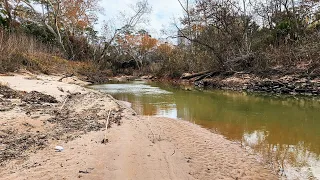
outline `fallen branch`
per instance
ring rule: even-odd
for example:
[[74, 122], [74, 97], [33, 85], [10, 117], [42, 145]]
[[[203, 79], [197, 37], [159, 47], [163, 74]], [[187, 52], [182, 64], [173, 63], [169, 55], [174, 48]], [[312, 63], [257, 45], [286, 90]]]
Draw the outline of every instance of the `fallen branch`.
[[208, 77], [211, 77], [215, 75], [218, 75], [222, 72], [218, 71], [215, 71], [217, 72], [212, 72], [205, 74], [202, 75], [194, 80], [195, 81], [199, 81]]
[[61, 107], [60, 108], [60, 112], [62, 110], [66, 103], [69, 98], [69, 95], [67, 95]]
[[182, 76], [180, 79], [190, 79], [196, 77], [201, 76], [205, 74], [207, 74], [213, 71], [203, 71], [205, 72], [194, 73], [194, 74]]
[[74, 76], [73, 72], [72, 74], [68, 74], [62, 77], [57, 81], [62, 82], [63, 79]]

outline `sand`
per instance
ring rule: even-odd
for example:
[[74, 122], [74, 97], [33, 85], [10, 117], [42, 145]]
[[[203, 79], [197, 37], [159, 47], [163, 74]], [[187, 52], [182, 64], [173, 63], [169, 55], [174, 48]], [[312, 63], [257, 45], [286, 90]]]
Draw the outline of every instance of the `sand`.
[[[17, 75], [13, 76], [0, 76], [0, 82], [8, 84], [11, 88], [26, 91], [36, 90], [55, 97], [61, 102], [55, 107], [61, 107], [66, 96], [70, 93], [80, 92], [82, 97], [72, 101], [66, 106], [77, 114], [82, 114], [89, 109], [93, 111], [97, 109], [99, 114], [106, 114], [110, 110], [119, 111], [122, 117], [120, 126], [113, 124], [111, 128], [107, 130], [103, 129], [82, 134], [69, 141], [64, 140], [53, 140], [43, 149], [25, 153], [27, 157], [14, 159], [6, 162], [4, 166], [0, 166], [0, 179], [106, 179], [119, 180], [130, 179], [134, 180], [147, 179], [175, 179], [179, 180], [196, 179], [278, 179], [278, 176], [265, 165], [258, 161], [257, 155], [250, 154], [237, 144], [225, 139], [224, 137], [187, 121], [162, 118], [149, 117], [136, 115], [134, 111], [129, 108], [130, 104], [116, 101], [112, 97], [99, 92], [81, 87], [86, 83], [77, 81], [59, 82], [60, 77], [43, 75], [31, 78], [26, 75]], [[5, 122], [18, 130], [23, 122], [33, 122], [35, 128], [40, 129], [44, 126], [40, 123], [36, 123], [33, 119], [16, 110], [7, 112], [0, 112], [1, 123]], [[64, 147], [63, 152], [55, 152], [54, 147], [58, 145]], [[44, 121], [50, 116], [39, 115], [37, 122]], [[106, 134], [109, 142], [105, 144], [101, 143]]]

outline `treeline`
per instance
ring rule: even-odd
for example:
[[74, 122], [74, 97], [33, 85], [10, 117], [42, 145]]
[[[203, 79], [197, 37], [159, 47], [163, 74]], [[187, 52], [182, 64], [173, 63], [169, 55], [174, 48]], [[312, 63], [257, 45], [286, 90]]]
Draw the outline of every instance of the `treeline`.
[[[236, 0], [178, 0], [184, 13], [179, 22], [175, 24], [175, 33], [167, 35], [171, 38], [170, 43], [154, 38], [146, 31], [141, 29], [141, 25], [147, 21], [147, 16], [152, 9], [146, 0], [141, 0], [132, 5], [132, 9], [122, 16], [119, 22], [105, 23], [103, 31], [99, 33], [94, 29], [94, 25], [97, 21], [97, 14], [102, 10], [98, 5], [98, 0], [1, 0], [0, 5], [0, 60], [1, 66], [0, 71], [11, 71], [15, 68], [8, 65], [20, 58], [24, 64], [34, 63], [25, 59], [36, 54], [44, 54], [49, 62], [51, 57], [58, 57], [73, 61], [80, 61], [90, 63], [91, 68], [85, 68], [86, 71], [107, 73], [111, 75], [120, 74], [152, 74], [174, 78], [179, 77], [185, 72], [200, 72], [205, 71], [235, 73], [233, 72], [243, 72], [261, 74], [298, 72], [313, 73], [319, 66], [320, 36], [319, 32], [320, 24], [319, 2], [315, 0], [268, 0], [264, 1]], [[38, 59], [43, 59], [39, 55]]]
[[40, 0], [1, 0], [0, 5], [0, 72], [14, 71], [23, 67], [29, 70], [34, 70], [49, 73], [52, 69], [61, 70], [65, 70], [66, 66], [71, 67], [71, 65], [67, 63], [65, 59], [72, 61], [87, 61], [93, 58], [95, 49], [94, 51], [93, 41], [96, 36], [97, 32], [93, 30], [93, 24], [96, 20], [96, 16], [95, 12], [97, 8], [94, 0], [87, 1], [77, 0], [64, 1]]
[[[120, 73], [132, 74], [136, 70], [140, 73], [143, 68], [146, 72], [150, 72], [152, 59], [160, 59], [155, 57], [172, 50], [173, 46], [151, 37], [147, 31], [136, 27], [146, 21], [146, 16], [151, 12], [151, 8], [146, 0], [138, 1], [130, 7], [133, 8], [126, 14], [122, 14], [122, 18], [117, 22], [106, 22], [103, 29], [100, 34], [93, 27], [97, 20], [97, 14], [103, 11], [98, 5], [99, 0], [4, 0], [0, 2], [0, 50], [1, 54], [0, 61], [1, 66], [0, 71], [12, 71], [19, 68], [19, 63], [31, 65], [39, 63], [30, 60], [30, 56], [38, 55], [36, 59], [40, 60], [45, 59], [50, 61], [50, 56], [62, 58], [72, 61], [81, 61], [90, 63], [93, 66], [90, 71], [102, 72], [107, 70], [108, 75], [114, 75]], [[41, 57], [40, 53], [45, 54], [45, 57]]]
[[39, 41], [50, 46], [54, 46], [59, 48], [66, 58], [71, 60], [80, 59], [80, 60], [92, 58], [93, 50], [89, 45], [94, 39], [97, 33], [97, 32], [93, 30], [93, 25], [97, 19], [95, 13], [97, 9], [96, 5], [97, 1], [93, 0], [88, 1], [76, 0], [65, 1], [51, 0], [3, 0], [0, 4], [0, 24], [7, 32], [12, 33], [25, 34], [35, 38]]
[[269, 74], [275, 71], [278, 73], [288, 73], [298, 71], [301, 66], [307, 66], [300, 69], [310, 74], [320, 62], [319, 57], [320, 24], [319, 1], [314, 0], [276, 0], [256, 1], [244, 0], [240, 1], [230, 0], [196, 0], [194, 4], [188, 1], [179, 1], [186, 15], [181, 20], [182, 28], [176, 27], [179, 29], [180, 47], [185, 49], [185, 54], [180, 61], [185, 67], [181, 72], [200, 71], [207, 70], [231, 72], [250, 72], [260, 74]]

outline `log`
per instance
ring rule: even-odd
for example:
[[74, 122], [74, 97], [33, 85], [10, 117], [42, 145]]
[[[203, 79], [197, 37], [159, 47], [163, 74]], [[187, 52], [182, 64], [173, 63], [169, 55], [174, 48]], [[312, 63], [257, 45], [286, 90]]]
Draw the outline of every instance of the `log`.
[[57, 81], [62, 82], [63, 79], [74, 76], [74, 73], [70, 74], [68, 74], [62, 77]]
[[213, 72], [211, 71], [206, 71], [202, 72], [196, 73], [193, 74], [180, 77], [180, 79], [189, 79], [200, 76]]
[[215, 71], [217, 72], [212, 72], [205, 74], [202, 75], [195, 79], [194, 81], [199, 81], [208, 77], [209, 77], [220, 74], [222, 72], [219, 71]]

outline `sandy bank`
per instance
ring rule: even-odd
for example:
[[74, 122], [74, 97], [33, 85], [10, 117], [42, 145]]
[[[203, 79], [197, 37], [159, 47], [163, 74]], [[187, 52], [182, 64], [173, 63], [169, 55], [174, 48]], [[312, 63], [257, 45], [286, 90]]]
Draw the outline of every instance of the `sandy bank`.
[[[220, 136], [189, 122], [164, 118], [154, 118], [135, 115], [131, 109], [125, 107], [108, 95], [84, 88], [78, 85], [73, 81], [65, 82], [59, 82], [60, 77], [42, 76], [30, 78], [24, 75], [15, 76], [0, 76], [0, 82], [8, 84], [11, 88], [26, 91], [37, 91], [54, 96], [61, 102], [56, 104], [26, 105], [28, 108], [16, 105], [13, 109], [0, 113], [0, 131], [3, 135], [1, 137], [6, 140], [13, 137], [7, 134], [8, 130], [13, 131], [18, 138], [22, 134], [47, 136], [41, 149], [35, 144], [18, 156], [7, 160], [0, 167], [0, 179], [120, 179], [236, 179], [277, 179], [276, 175], [258, 161], [255, 156], [247, 153], [238, 145], [227, 140]], [[113, 111], [111, 128], [106, 132], [104, 126], [109, 109]], [[9, 146], [4, 143], [0, 147], [1, 152], [10, 147], [15, 148], [20, 146]], [[62, 152], [55, 152], [54, 148], [57, 144], [65, 148]], [[106, 133], [109, 141], [107, 144], [100, 144]], [[21, 103], [19, 99], [11, 100], [17, 104]], [[36, 142], [42, 138], [35, 138]]]

